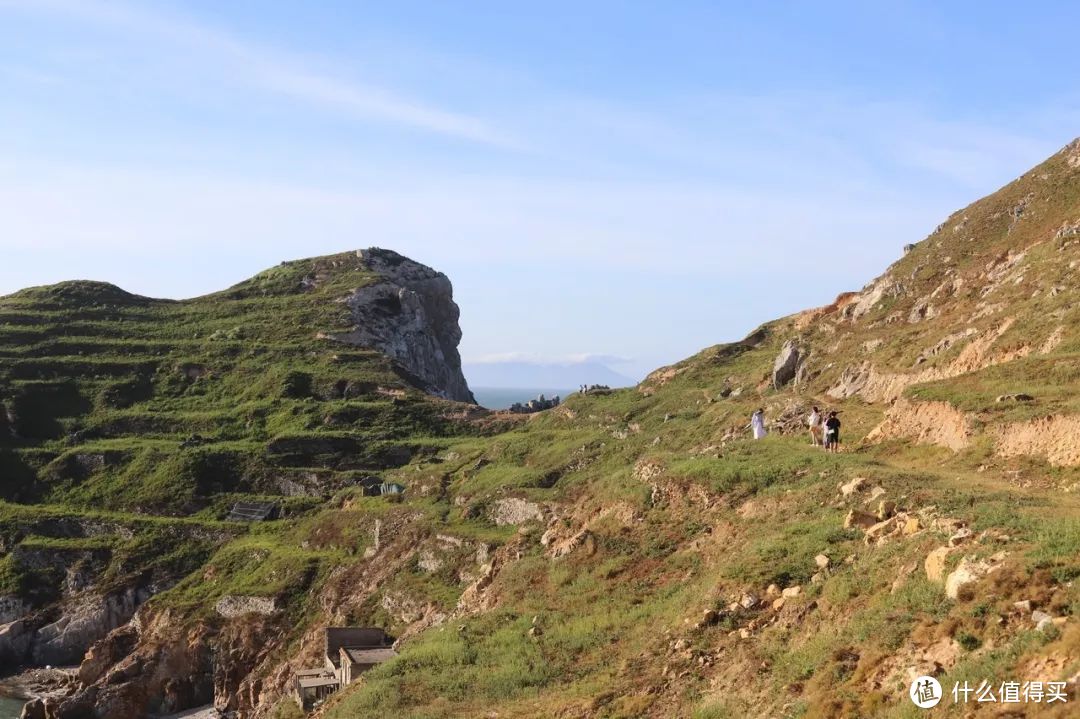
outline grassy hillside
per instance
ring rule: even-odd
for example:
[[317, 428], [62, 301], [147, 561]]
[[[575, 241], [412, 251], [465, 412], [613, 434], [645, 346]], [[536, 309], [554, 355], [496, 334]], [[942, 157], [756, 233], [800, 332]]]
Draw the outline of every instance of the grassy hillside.
[[[178, 303], [135, 296], [108, 284], [80, 281], [24, 290], [0, 300], [0, 597], [31, 614], [33, 627], [82, 611], [86, 601], [133, 587], [195, 617], [212, 617], [215, 600], [233, 593], [281, 598], [290, 615], [306, 611], [287, 597], [318, 583], [342, 559], [339, 552], [283, 544], [337, 491], [371, 481], [387, 469], [439, 450], [450, 437], [474, 430], [451, 416], [456, 405], [429, 397], [414, 386], [410, 373], [378, 352], [327, 339], [351, 328], [352, 319], [342, 297], [382, 278], [361, 264], [356, 253], [285, 263], [221, 293]], [[287, 520], [268, 528], [222, 521], [238, 500], [270, 500], [278, 504]], [[23, 661], [3, 649], [0, 662], [9, 669]], [[212, 581], [207, 573], [217, 571], [226, 577]]]
[[[415, 463], [400, 476], [448, 487], [424, 512], [441, 520], [432, 533], [471, 517], [491, 517], [490, 507], [513, 496], [534, 504], [541, 512], [501, 545], [479, 584], [465, 584], [458, 603], [442, 602], [448, 619], [405, 644], [401, 655], [331, 702], [325, 717], [537, 717], [822, 717], [917, 716], [905, 693], [913, 676], [934, 673], [948, 690], [955, 681], [1068, 680], [1073, 703], [1080, 658], [1076, 579], [1080, 574], [1080, 461], [1076, 403], [1078, 328], [1075, 271], [1080, 265], [1080, 150], [1076, 142], [1032, 172], [953, 216], [861, 292], [841, 295], [834, 304], [769, 323], [742, 342], [714, 347], [652, 375], [640, 387], [603, 396], [572, 397], [564, 406], [494, 439], [451, 446], [454, 465]], [[811, 404], [841, 410], [847, 451], [831, 456], [811, 447], [800, 421]], [[797, 378], [777, 388], [773, 364], [787, 341], [800, 349]], [[745, 429], [751, 410], [764, 405], [774, 436], [754, 443]], [[949, 596], [945, 583], [963, 564], [976, 579]], [[994, 714], [995, 705], [954, 706], [949, 700], [943, 715]], [[868, 531], [847, 520], [853, 509], [888, 521]], [[1068, 716], [1061, 702], [1027, 709], [1030, 716]], [[845, 497], [838, 487], [864, 477], [863, 488]]]
[[[1080, 265], [1080, 145], [1074, 143], [1032, 172], [953, 216], [861, 292], [840, 294], [835, 303], [766, 324], [740, 342], [715, 346], [654, 373], [637, 388], [572, 396], [559, 408], [526, 418], [492, 415], [422, 396], [388, 359], [323, 339], [349, 323], [339, 296], [373, 279], [343, 256], [285, 265], [224, 293], [179, 304], [132, 297], [111, 287], [78, 283], [20, 293], [0, 301], [5, 406], [18, 436], [2, 449], [9, 527], [22, 527], [21, 512], [65, 514], [124, 527], [124, 532], [83, 532], [84, 549], [107, 547], [142, 572], [164, 559], [139, 554], [140, 538], [201, 526], [205, 540], [176, 547], [170, 587], [144, 605], [137, 629], [121, 629], [93, 648], [66, 717], [88, 704], [107, 716], [181, 709], [207, 697], [241, 717], [298, 717], [288, 693], [293, 670], [318, 664], [323, 626], [373, 623], [400, 637], [398, 656], [320, 707], [320, 717], [859, 717], [916, 717], [906, 686], [921, 673], [952, 682], [1068, 681], [1073, 703], [1080, 664], [1080, 498], [1080, 426], [1076, 404], [1078, 345], [1075, 271]], [[840, 411], [845, 451], [830, 455], [811, 445], [803, 421], [812, 404]], [[272, 497], [283, 503], [287, 519], [248, 528], [219, 522], [233, 499]], [[359, 482], [368, 473], [407, 486], [404, 498], [365, 497]], [[74, 540], [34, 531], [12, 535], [5, 546], [63, 546]], [[273, 598], [273, 611], [221, 612], [219, 600]], [[994, 715], [997, 705], [946, 703], [941, 716]], [[13, 549], [4, 561], [11, 593], [29, 587]], [[745, 425], [764, 406], [771, 436], [751, 441]], [[1069, 716], [1072, 704], [1035, 707], [1031, 716]]]

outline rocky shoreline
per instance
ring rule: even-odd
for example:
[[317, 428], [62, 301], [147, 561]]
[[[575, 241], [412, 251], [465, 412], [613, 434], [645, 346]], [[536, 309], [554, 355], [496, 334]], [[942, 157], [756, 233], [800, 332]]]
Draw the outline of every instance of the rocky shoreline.
[[[26, 669], [20, 673], [0, 678], [0, 696], [41, 706], [45, 699], [66, 696], [73, 690], [77, 681], [76, 674], [78, 667], [47, 667]], [[36, 716], [26, 706], [23, 710], [23, 716]]]
[[16, 699], [30, 700], [61, 696], [68, 694], [73, 688], [77, 680], [76, 675], [78, 667], [32, 668], [7, 677], [0, 678], [0, 695]]
[[[43, 704], [46, 699], [63, 697], [71, 694], [77, 683], [77, 667], [49, 667], [28, 669], [16, 674], [0, 678], [0, 697], [27, 702], [22, 714], [23, 717], [45, 716], [37, 711], [37, 707], [44, 708]], [[222, 715], [214, 706], [209, 705], [162, 717], [159, 719], [221, 719]]]

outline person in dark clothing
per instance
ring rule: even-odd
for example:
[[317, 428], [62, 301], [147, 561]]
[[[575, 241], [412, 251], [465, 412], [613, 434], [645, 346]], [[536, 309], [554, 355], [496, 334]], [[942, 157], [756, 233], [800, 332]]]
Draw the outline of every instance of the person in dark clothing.
[[831, 411], [825, 423], [825, 447], [827, 451], [834, 452], [839, 452], [841, 423], [835, 411]]

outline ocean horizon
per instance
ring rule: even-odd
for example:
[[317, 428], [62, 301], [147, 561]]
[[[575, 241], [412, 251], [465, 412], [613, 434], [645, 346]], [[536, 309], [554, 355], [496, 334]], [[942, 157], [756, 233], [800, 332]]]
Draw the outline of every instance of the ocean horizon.
[[536, 398], [542, 394], [546, 398], [557, 396], [564, 399], [570, 394], [578, 390], [561, 388], [538, 388], [534, 387], [522, 388], [488, 387], [471, 387], [478, 404], [488, 409], [496, 410], [509, 408], [513, 403], [523, 403]]

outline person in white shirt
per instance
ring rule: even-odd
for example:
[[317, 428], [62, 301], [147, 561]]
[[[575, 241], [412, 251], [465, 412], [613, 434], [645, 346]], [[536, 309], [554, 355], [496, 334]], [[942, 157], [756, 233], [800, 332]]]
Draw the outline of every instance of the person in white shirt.
[[822, 416], [818, 407], [814, 406], [811, 413], [806, 420], [809, 428], [811, 439], [811, 444], [816, 446], [823, 444], [822, 421]]
[[760, 439], [766, 436], [767, 432], [765, 428], [764, 412], [764, 408], [760, 408], [752, 414], [750, 426], [755, 440]]

